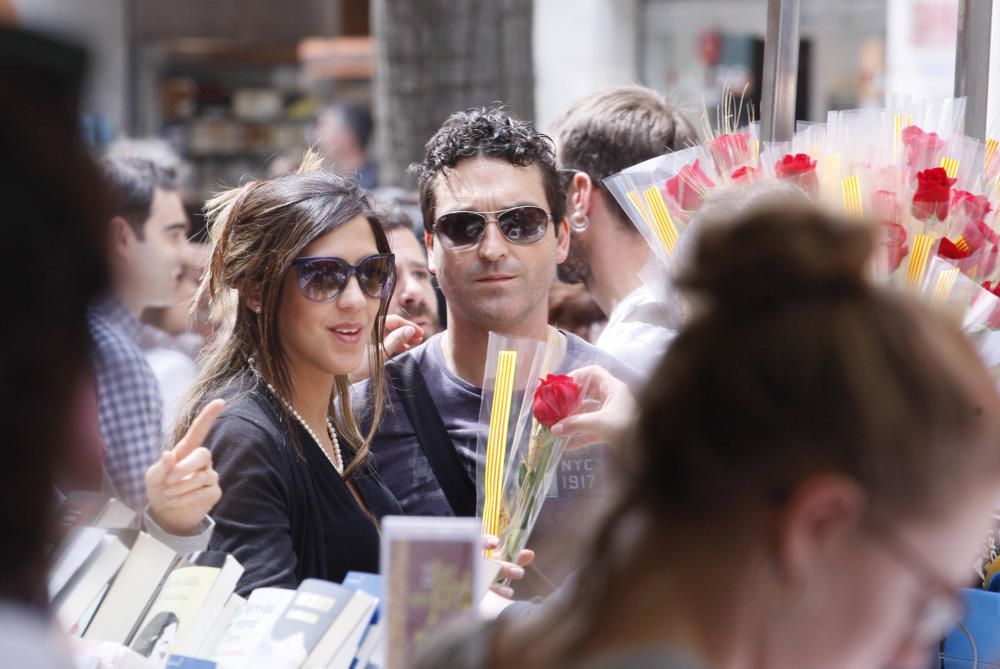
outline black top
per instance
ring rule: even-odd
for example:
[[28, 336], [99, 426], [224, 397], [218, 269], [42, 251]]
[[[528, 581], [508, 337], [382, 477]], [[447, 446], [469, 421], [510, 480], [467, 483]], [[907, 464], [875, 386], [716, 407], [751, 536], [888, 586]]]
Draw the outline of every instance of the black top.
[[[212, 512], [216, 525], [209, 547], [233, 554], [245, 569], [236, 591], [244, 597], [255, 588], [268, 586], [294, 588], [306, 577], [340, 582], [350, 570], [379, 573], [379, 530], [311, 436], [300, 424], [295, 424], [297, 438], [306, 460], [299, 456], [289, 438], [282, 416], [268, 390], [248, 376], [242, 380], [249, 392], [234, 388], [222, 394], [228, 403], [206, 439], [205, 446], [211, 450], [223, 496]], [[375, 518], [403, 513], [398, 503], [368, 464], [351, 477]], [[350, 461], [347, 447], [342, 444], [346, 461]]]

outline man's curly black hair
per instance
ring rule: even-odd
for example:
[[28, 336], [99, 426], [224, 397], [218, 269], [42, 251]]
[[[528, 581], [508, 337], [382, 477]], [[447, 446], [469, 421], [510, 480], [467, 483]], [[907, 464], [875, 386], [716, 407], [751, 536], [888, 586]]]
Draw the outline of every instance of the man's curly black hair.
[[456, 112], [451, 115], [425, 145], [425, 156], [422, 162], [413, 164], [410, 169], [416, 175], [425, 231], [431, 232], [436, 217], [433, 187], [438, 177], [447, 169], [454, 168], [460, 161], [477, 157], [487, 157], [504, 160], [515, 166], [538, 165], [550, 212], [557, 223], [564, 219], [566, 208], [565, 193], [560, 175], [556, 167], [554, 144], [550, 138], [534, 129], [532, 125], [509, 115], [501, 106]]

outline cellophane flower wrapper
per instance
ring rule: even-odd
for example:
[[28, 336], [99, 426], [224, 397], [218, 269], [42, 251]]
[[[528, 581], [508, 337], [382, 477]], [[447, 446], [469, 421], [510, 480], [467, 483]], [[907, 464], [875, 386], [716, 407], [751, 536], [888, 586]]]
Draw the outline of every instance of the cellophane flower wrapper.
[[[540, 429], [533, 412], [534, 397], [547, 369], [560, 366], [563, 349], [532, 339], [503, 336], [490, 332], [477, 439], [477, 513], [483, 524], [483, 533], [499, 536], [500, 545], [492, 551], [486, 551], [487, 556], [512, 562], [526, 545], [554, 478], [555, 471], [569, 438], [556, 438], [549, 432]], [[584, 394], [586, 387], [578, 386]]]
[[[557, 436], [534, 415], [524, 425], [531, 436], [526, 440], [520, 440], [513, 444], [508, 455], [503, 496], [505, 506], [509, 509], [509, 520], [499, 533], [500, 543], [494, 554], [496, 559], [512, 562], [527, 545], [545, 501], [552, 487], [558, 466], [570, 438]], [[586, 384], [574, 384], [577, 391], [576, 400], [565, 408], [564, 418], [581, 411], [588, 388]], [[542, 383], [535, 383], [533, 394], [543, 391]], [[598, 363], [596, 358], [581, 366]], [[546, 380], [554, 378], [550, 374]]]
[[984, 149], [984, 168], [983, 172], [984, 188], [987, 192], [994, 193], [1000, 192], [1000, 117], [996, 117], [991, 121], [987, 130]]
[[715, 170], [721, 183], [748, 182], [756, 179], [760, 151], [759, 124], [755, 123], [747, 127], [714, 135], [704, 143], [712, 159]]
[[[930, 247], [948, 259], [963, 261], [963, 270], [972, 278], [982, 281], [993, 269], [996, 257], [994, 236], [987, 221], [994, 208], [986, 196], [979, 194], [982, 187], [983, 149], [979, 141], [962, 136], [954, 136], [941, 144], [939, 165], [912, 173], [902, 165], [896, 169], [905, 176], [905, 185], [900, 189], [904, 196], [898, 206], [900, 223], [906, 231], [908, 255], [893, 277], [895, 283], [911, 288], [921, 285], [926, 271]], [[976, 256], [974, 261], [964, 262], [968, 256]]]
[[701, 207], [706, 192], [717, 187], [723, 180], [715, 168], [715, 162], [708, 148], [704, 144], [654, 158], [607, 177], [604, 182], [664, 267], [670, 267], [679, 241], [692, 217]]
[[533, 339], [503, 336], [490, 332], [477, 434], [476, 457], [477, 516], [483, 521], [483, 533], [497, 535], [509, 520], [510, 508], [502, 494], [505, 484], [504, 478], [509, 454], [530, 438], [530, 427], [532, 397], [546, 360], [547, 343]]
[[976, 346], [982, 359], [996, 379], [1000, 374], [1000, 297], [988, 290], [978, 281], [971, 278], [953, 261], [936, 256], [930, 263], [921, 291], [923, 295], [929, 302], [951, 314], [959, 321], [962, 329]]

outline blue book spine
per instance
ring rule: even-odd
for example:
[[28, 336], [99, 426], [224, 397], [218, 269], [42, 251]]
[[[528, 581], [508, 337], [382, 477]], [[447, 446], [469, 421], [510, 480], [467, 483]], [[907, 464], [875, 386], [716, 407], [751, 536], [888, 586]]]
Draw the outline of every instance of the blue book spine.
[[364, 592], [376, 598], [379, 602], [376, 606], [375, 613], [372, 619], [372, 624], [378, 622], [382, 599], [383, 582], [380, 575], [362, 572], [351, 571], [344, 577], [343, 586], [356, 591]]
[[213, 661], [177, 655], [170, 655], [167, 661], [166, 669], [216, 669], [216, 663]]

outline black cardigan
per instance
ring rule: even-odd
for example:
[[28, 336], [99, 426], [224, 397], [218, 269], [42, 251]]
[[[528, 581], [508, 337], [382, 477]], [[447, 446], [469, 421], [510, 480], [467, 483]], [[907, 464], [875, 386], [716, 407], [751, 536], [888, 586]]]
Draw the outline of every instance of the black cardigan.
[[[223, 496], [212, 512], [216, 525], [209, 547], [233, 554], [246, 569], [236, 591], [244, 597], [255, 588], [269, 586], [295, 588], [305, 577], [341, 582], [348, 571], [379, 572], [379, 530], [357, 502], [348, 487], [306, 430], [295, 422], [296, 434], [306, 460], [297, 454], [270, 391], [250, 377], [235, 385], [252, 386], [249, 392], [233, 389], [223, 394], [228, 404], [210, 431], [205, 445], [211, 450]], [[380, 521], [383, 516], [402, 514], [400, 506], [369, 464], [351, 477], [372, 514]], [[346, 462], [350, 457], [346, 446], [342, 444]]]

